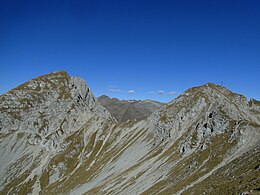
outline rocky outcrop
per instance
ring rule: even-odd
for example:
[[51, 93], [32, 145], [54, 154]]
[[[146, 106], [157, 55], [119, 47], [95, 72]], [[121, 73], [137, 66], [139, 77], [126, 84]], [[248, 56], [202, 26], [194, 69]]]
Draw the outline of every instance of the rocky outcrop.
[[70, 77], [65, 71], [59, 71], [36, 78], [8, 92], [0, 97], [1, 125], [1, 133], [7, 133], [13, 131], [22, 132], [30, 135], [29, 143], [34, 144], [40, 144], [47, 149], [55, 148], [59, 147], [59, 140], [77, 130], [91, 118], [96, 115], [105, 119], [113, 120], [109, 112], [105, 108], [98, 104], [96, 99], [84, 81], [78, 77]]
[[228, 130], [228, 127], [233, 126], [239, 126], [240, 122], [247, 121], [253, 124], [260, 124], [259, 116], [260, 116], [258, 112], [253, 110], [259, 110], [255, 104], [253, 106], [252, 99], [249, 103], [244, 96], [233, 93], [221, 86], [216, 85], [212, 83], [207, 83], [205, 85], [189, 89], [174, 100], [152, 115], [149, 119], [151, 122], [159, 141], [177, 139], [185, 133], [187, 133], [187, 129], [192, 129], [197, 132], [198, 138], [199, 140], [222, 133]]
[[58, 71], [32, 80], [0, 96], [0, 123], [1, 127], [0, 136], [0, 194], [7, 194], [142, 194], [238, 194], [259, 191], [260, 137], [259, 102], [255, 100], [248, 101], [244, 96], [232, 92], [223, 87], [210, 83], [187, 90], [174, 100], [163, 106], [146, 119], [136, 122], [130, 121], [118, 123], [93, 95], [84, 81], [77, 77], [71, 77], [63, 71]]
[[[36, 172], [26, 176], [33, 177], [41, 172], [48, 160], [44, 160], [47, 156], [54, 155], [65, 150], [66, 146], [66, 139], [84, 127], [89, 121], [94, 120], [93, 128], [100, 128], [104, 122], [113, 123], [115, 120], [105, 108], [100, 105], [84, 81], [78, 77], [70, 77], [65, 71], [59, 71], [36, 78], [21, 85], [0, 96], [0, 130], [1, 143], [0, 151], [1, 155], [0, 164], [1, 175], [0, 190], [3, 190], [7, 183], [12, 180], [30, 170]], [[39, 163], [37, 168], [34, 166]]]

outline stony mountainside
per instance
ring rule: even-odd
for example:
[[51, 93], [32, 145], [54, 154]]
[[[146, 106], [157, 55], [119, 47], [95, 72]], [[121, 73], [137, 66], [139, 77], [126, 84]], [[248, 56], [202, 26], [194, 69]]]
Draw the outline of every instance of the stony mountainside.
[[187, 90], [177, 98], [156, 111], [148, 118], [138, 122], [128, 121], [124, 123], [117, 123], [105, 108], [101, 106], [89, 89], [84, 81], [77, 77], [69, 77], [64, 71], [59, 71], [32, 80], [0, 96], [0, 194], [149, 194], [223, 194], [260, 193], [260, 102], [255, 100], [248, 101], [243, 95], [236, 94], [220, 86], [210, 83]]
[[132, 121], [136, 120], [139, 121], [145, 119], [150, 116], [153, 112], [162, 107], [165, 104], [160, 102], [151, 100], [120, 100], [116, 98], [111, 98], [107, 96], [103, 95], [103, 96], [98, 97], [98, 99], [101, 105], [105, 107], [111, 114], [113, 116], [120, 122], [124, 122], [128, 120], [132, 120]]

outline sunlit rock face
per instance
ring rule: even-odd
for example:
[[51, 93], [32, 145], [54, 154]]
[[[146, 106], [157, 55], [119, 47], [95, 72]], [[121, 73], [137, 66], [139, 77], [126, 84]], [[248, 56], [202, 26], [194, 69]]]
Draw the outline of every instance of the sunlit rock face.
[[253, 99], [249, 101], [243, 96], [232, 92], [223, 87], [210, 83], [197, 87], [191, 88], [169, 103], [154, 111], [152, 115], [144, 120], [138, 121], [117, 122], [105, 108], [99, 104], [84, 80], [78, 77], [70, 77], [65, 71], [58, 71], [31, 80], [0, 96], [0, 194], [138, 194], [227, 194], [252, 193], [259, 192], [260, 140], [260, 102]]
[[99, 116], [105, 119], [112, 119], [111, 115], [101, 106], [97, 103], [97, 99], [93, 95], [84, 80], [83, 80], [78, 77], [70, 77], [65, 71], [58, 71], [53, 73], [36, 78], [28, 82], [23, 84], [1, 96], [0, 108], [1, 110], [1, 132], [10, 132], [14, 131], [28, 134], [30, 137], [29, 142], [32, 144], [39, 144], [48, 149], [52, 149], [59, 148], [59, 140], [76, 131], [91, 118], [94, 116]]

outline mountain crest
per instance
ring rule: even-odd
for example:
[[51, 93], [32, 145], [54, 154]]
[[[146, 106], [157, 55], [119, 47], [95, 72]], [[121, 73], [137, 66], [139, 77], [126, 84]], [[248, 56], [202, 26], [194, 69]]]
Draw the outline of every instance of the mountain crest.
[[[189, 89], [168, 104], [162, 105], [158, 102], [146, 101], [122, 101], [113, 98], [101, 97], [98, 102], [85, 82], [80, 77], [70, 77], [65, 71], [58, 71], [31, 80], [0, 96], [0, 194], [243, 194], [259, 192], [260, 126], [260, 117], [259, 102], [255, 100], [247, 101], [244, 96], [234, 93], [221, 86], [210, 83], [197, 87]], [[123, 117], [130, 113], [143, 113], [145, 105], [156, 109], [141, 121], [131, 120], [117, 122], [100, 103], [105, 100], [110, 102], [102, 102], [107, 107], [117, 105], [113, 108], [122, 111], [118, 116]]]
[[[114, 120], [106, 109], [100, 105], [90, 90], [85, 81], [78, 77], [71, 77], [64, 71], [56, 71], [56, 72], [37, 77], [19, 86], [0, 96], [0, 109], [1, 113], [0, 120], [0, 130], [9, 132], [11, 130], [29, 133], [31, 138], [31, 143], [41, 143], [45, 148], [49, 148], [51, 146], [46, 142], [52, 142], [51, 147], [57, 147], [60, 137], [64, 137], [72, 133], [74, 129], [78, 129], [92, 117], [99, 117], [105, 120]], [[53, 136], [56, 132], [58, 136]]]
[[[252, 124], [256, 124], [260, 125], [260, 113], [256, 105], [247, 100], [244, 96], [232, 92], [222, 86], [211, 83], [208, 83], [201, 86], [191, 88], [187, 90], [175, 99], [157, 111], [150, 117], [147, 119], [151, 122], [151, 126], [154, 130], [157, 136], [156, 143], [161, 143], [161, 141], [172, 140], [176, 140], [184, 134], [187, 133], [187, 129], [191, 128], [196, 131], [196, 136], [202, 140], [202, 138], [209, 138], [225, 131], [235, 123], [239, 124], [241, 120], [245, 120]], [[190, 126], [192, 122], [193, 126]]]

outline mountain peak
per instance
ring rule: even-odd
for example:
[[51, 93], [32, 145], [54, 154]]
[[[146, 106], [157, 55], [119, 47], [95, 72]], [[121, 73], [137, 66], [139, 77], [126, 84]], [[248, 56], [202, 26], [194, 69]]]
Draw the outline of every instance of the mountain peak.
[[[185, 97], [194, 98], [196, 99], [205, 97], [215, 102], [218, 101], [225, 101], [227, 100], [232, 102], [236, 102], [242, 104], [246, 103], [247, 102], [247, 98], [244, 96], [240, 94], [235, 93], [229, 90], [223, 86], [212, 83], [207, 83], [200, 86], [194, 87], [187, 90], [180, 95], [180, 97]], [[175, 102], [175, 100], [170, 101], [173, 102]]]
[[208, 90], [212, 92], [213, 91], [219, 90], [223, 90], [223, 89], [227, 90], [226, 88], [220, 85], [210, 82], [203, 84], [199, 86], [193, 87], [187, 90], [188, 92], [201, 91], [206, 91]]
[[[100, 105], [95, 97], [92, 93], [84, 80], [78, 77], [71, 77], [64, 71], [58, 71], [40, 76], [20, 85], [17, 87], [0, 96], [0, 111], [4, 111], [4, 117], [2, 117], [2, 129], [10, 125], [10, 121], [14, 121], [13, 124], [18, 123], [18, 121], [23, 121], [28, 114], [36, 112], [33, 119], [28, 118], [27, 120], [36, 120], [34, 117], [39, 117], [39, 110], [43, 110], [47, 113], [57, 114], [57, 120], [63, 120], [62, 118], [70, 115], [72, 110], [82, 110], [81, 113], [93, 112], [95, 114], [99, 115], [103, 118], [112, 118], [109, 112], [105, 108]], [[19, 129], [19, 127], [15, 127], [15, 129]], [[56, 111], [52, 110], [56, 108]], [[28, 131], [32, 128], [31, 126]]]
[[40, 81], [38, 80], [46, 81], [46, 79], [52, 80], [56, 80], [57, 78], [57, 81], [63, 82], [62, 78], [65, 79], [71, 78], [70, 77], [70, 76], [66, 71], [62, 70], [57, 70], [59, 71], [53, 71], [55, 72], [48, 73], [44, 75], [36, 77], [37, 78], [32, 79], [32, 81]]
[[[99, 102], [93, 95], [84, 80], [78, 77], [70, 77], [63, 70], [38, 77], [3, 95], [0, 98], [0, 194], [161, 194], [240, 194], [253, 193], [259, 191], [259, 168], [260, 148], [259, 144], [260, 134], [260, 103], [255, 100], [248, 101], [240, 95], [232, 92], [221, 86], [210, 83], [187, 90], [170, 103], [162, 106], [160, 103], [151, 101], [124, 101], [102, 95]], [[103, 101], [103, 105], [118, 110], [119, 123], [115, 121], [104, 107], [98, 103]], [[143, 117], [148, 109], [157, 109], [143, 121], [124, 121], [130, 117]]]
[[66, 71], [62, 70], [59, 70], [49, 73], [46, 74], [41, 76], [42, 77], [50, 76], [55, 75], [59, 76], [57, 75], [64, 76], [69, 76], [69, 75]]
[[[246, 97], [242, 95], [233, 92], [229, 90], [222, 86], [212, 83], [206, 83], [206, 84], [196, 87], [191, 88], [187, 90], [151, 116], [150, 120], [156, 123], [160, 124], [160, 122], [167, 124], [170, 123], [171, 120], [181, 125], [185, 125], [185, 120], [198, 121], [197, 123], [209, 124], [209, 117], [210, 121], [214, 115], [220, 118], [224, 118], [228, 116], [228, 119], [234, 121], [239, 121], [242, 119], [249, 121], [251, 123], [260, 125], [260, 115], [259, 106], [257, 105], [257, 101], [247, 101]], [[159, 131], [159, 137], [166, 140], [170, 132], [164, 131], [163, 133]], [[218, 125], [224, 127], [224, 124], [220, 122]], [[212, 126], [211, 130], [214, 132], [214, 128]], [[155, 119], [155, 118], [159, 119], [159, 123]], [[213, 126], [217, 125], [215, 121]], [[178, 136], [182, 133], [178, 132]], [[170, 129], [172, 127], [166, 127]]]
[[98, 100], [101, 101], [109, 100], [112, 99], [108, 96], [106, 95], [102, 95], [98, 97]]
[[137, 121], [145, 119], [149, 116], [156, 110], [160, 108], [163, 104], [163, 103], [155, 101], [149, 100], [120, 100], [116, 98], [111, 98], [105, 95], [101, 95], [103, 96], [98, 97], [99, 102], [120, 122], [123, 122], [129, 120], [133, 120], [131, 121], [137, 120]]

